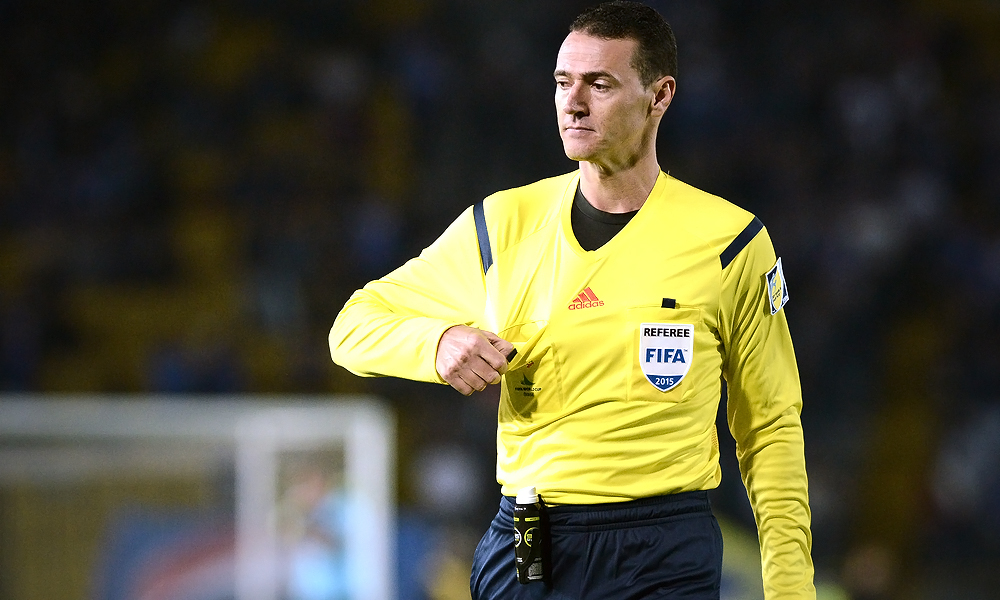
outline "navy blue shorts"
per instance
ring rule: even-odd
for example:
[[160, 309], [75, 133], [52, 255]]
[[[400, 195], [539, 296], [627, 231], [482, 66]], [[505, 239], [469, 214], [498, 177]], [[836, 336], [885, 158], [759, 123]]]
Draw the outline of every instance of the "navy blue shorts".
[[707, 492], [697, 491], [610, 504], [559, 506], [548, 507], [551, 536], [552, 575], [550, 582], [518, 583], [514, 564], [512, 498], [503, 497], [497, 515], [475, 551], [470, 585], [472, 600], [527, 600], [531, 599], [576, 600], [682, 599], [691, 600], [717, 600], [720, 595], [723, 543], [719, 526], [711, 510]]

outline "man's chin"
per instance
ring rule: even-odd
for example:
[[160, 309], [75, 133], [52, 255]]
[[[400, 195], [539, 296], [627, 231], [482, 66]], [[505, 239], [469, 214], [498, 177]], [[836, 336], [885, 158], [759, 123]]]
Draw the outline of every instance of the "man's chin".
[[589, 148], [582, 148], [575, 144], [568, 144], [564, 143], [564, 154], [571, 160], [579, 162], [588, 161], [592, 156], [592, 150]]

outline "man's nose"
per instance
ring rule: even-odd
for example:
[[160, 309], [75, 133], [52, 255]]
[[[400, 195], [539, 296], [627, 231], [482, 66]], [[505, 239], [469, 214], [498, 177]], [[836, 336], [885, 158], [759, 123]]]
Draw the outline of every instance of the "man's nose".
[[567, 114], [575, 114], [582, 113], [586, 114], [587, 108], [586, 87], [578, 82], [568, 89], [565, 96], [563, 106], [563, 111]]

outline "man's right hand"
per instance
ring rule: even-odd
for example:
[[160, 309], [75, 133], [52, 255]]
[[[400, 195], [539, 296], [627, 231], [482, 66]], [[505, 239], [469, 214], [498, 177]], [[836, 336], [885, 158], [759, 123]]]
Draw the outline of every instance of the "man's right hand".
[[508, 363], [506, 358], [513, 349], [513, 345], [490, 332], [463, 325], [457, 325], [446, 330], [439, 341], [436, 358], [436, 370], [447, 383], [464, 395], [469, 395], [475, 391], [482, 391], [490, 384], [499, 383], [502, 374], [507, 371]]

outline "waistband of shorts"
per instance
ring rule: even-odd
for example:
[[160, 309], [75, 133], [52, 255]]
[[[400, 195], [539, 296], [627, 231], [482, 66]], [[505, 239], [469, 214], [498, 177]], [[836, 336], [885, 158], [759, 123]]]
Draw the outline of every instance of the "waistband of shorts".
[[[666, 518], [688, 514], [711, 513], [711, 506], [708, 491], [698, 490], [611, 503], [559, 505], [546, 506], [547, 515], [550, 523], [554, 526], [598, 526]], [[513, 497], [502, 496], [497, 517], [513, 526], [513, 509], [515, 501]]]

